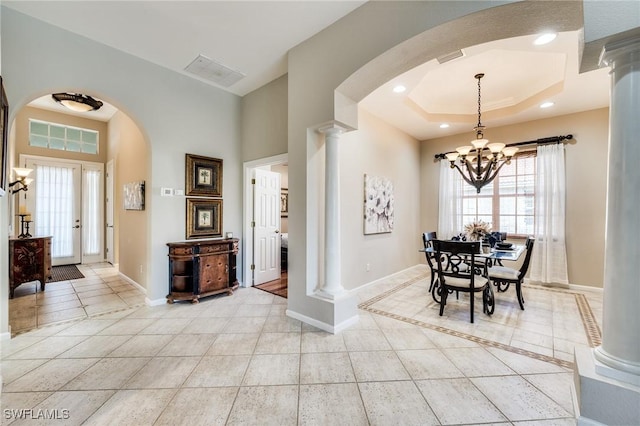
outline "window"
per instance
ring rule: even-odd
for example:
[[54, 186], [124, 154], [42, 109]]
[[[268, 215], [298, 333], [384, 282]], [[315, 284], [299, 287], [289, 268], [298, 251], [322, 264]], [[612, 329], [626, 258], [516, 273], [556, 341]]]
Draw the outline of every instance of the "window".
[[99, 135], [97, 131], [93, 130], [80, 128], [30, 119], [29, 122], [29, 145], [31, 146], [57, 150], [90, 154], [98, 154], [98, 145]]
[[506, 232], [511, 235], [532, 235], [534, 231], [535, 176], [536, 166], [535, 152], [519, 154], [511, 160], [511, 164], [504, 165], [492, 183], [482, 188], [481, 193], [477, 193], [475, 188], [462, 181], [462, 223], [467, 224], [475, 220], [481, 220], [491, 223], [493, 231]]

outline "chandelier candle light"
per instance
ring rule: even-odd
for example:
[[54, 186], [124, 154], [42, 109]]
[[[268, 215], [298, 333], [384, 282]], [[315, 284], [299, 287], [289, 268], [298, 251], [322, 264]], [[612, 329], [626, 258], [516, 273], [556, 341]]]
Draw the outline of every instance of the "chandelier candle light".
[[[476, 188], [479, 194], [482, 187], [491, 182], [497, 175], [500, 169], [506, 164], [510, 164], [511, 159], [520, 148], [507, 146], [503, 143], [489, 143], [488, 139], [485, 139], [483, 132], [485, 128], [481, 122], [481, 80], [484, 76], [483, 72], [475, 75], [475, 77], [478, 81], [478, 122], [475, 128], [477, 138], [471, 141], [471, 146], [463, 146], [456, 148], [456, 152], [446, 153], [446, 159], [450, 161], [451, 167], [457, 169], [465, 181]], [[460, 165], [456, 164], [458, 157]]]

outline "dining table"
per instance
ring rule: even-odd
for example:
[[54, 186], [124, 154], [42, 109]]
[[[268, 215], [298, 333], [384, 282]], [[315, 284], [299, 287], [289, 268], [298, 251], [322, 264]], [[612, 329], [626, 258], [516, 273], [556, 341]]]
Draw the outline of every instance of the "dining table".
[[[475, 255], [476, 259], [485, 259], [486, 268], [491, 267], [494, 263], [501, 264], [502, 261], [517, 261], [525, 250], [525, 245], [514, 244], [509, 248], [496, 248], [498, 247], [491, 248], [487, 251], [480, 252]], [[419, 252], [435, 254], [435, 250], [431, 247], [419, 249]]]

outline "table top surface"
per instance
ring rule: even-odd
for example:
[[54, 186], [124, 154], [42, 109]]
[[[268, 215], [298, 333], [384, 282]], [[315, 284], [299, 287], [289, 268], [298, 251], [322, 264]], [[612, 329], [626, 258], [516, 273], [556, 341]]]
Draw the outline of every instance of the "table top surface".
[[[500, 249], [492, 248], [489, 253], [477, 253], [475, 258], [483, 258], [499, 260], [517, 261], [525, 249], [525, 245], [518, 245], [514, 244], [511, 249]], [[419, 252], [435, 253], [435, 250], [432, 248], [420, 248]]]

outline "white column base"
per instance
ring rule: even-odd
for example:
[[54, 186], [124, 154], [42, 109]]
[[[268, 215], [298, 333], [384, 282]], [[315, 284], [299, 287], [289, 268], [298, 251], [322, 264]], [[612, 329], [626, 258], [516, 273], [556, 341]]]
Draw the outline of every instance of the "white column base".
[[347, 291], [333, 299], [319, 296], [315, 293], [307, 296], [307, 300], [305, 304], [309, 309], [304, 311], [305, 314], [290, 308], [286, 310], [286, 315], [290, 317], [298, 320], [330, 333], [335, 334], [355, 324], [359, 321], [359, 312], [357, 306], [357, 299]]
[[342, 287], [336, 290], [326, 288], [321, 288], [316, 290], [314, 294], [317, 297], [326, 298], [324, 299], [334, 300], [339, 299], [343, 297], [349, 293]]
[[600, 374], [598, 370], [605, 366], [595, 359], [594, 349], [575, 349], [574, 360], [575, 360], [574, 379], [576, 394], [576, 414], [578, 425], [633, 425], [640, 424], [640, 387], [631, 383]]
[[614, 379], [629, 383], [635, 386], [640, 386], [640, 365], [617, 358], [608, 353], [600, 346], [594, 349], [595, 363], [595, 369], [596, 373]]

